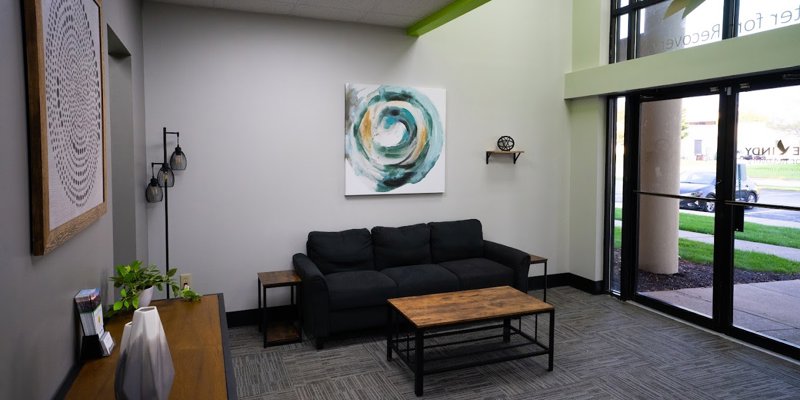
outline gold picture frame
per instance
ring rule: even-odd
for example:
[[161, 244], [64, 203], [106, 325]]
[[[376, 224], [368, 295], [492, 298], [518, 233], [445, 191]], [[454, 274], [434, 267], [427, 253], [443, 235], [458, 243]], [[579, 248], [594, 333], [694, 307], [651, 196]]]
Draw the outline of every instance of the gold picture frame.
[[104, 45], [101, 0], [23, 0], [24, 15], [27, 79], [30, 176], [31, 232], [32, 254], [37, 255], [47, 254], [83, 230], [107, 212], [108, 186], [105, 87]]

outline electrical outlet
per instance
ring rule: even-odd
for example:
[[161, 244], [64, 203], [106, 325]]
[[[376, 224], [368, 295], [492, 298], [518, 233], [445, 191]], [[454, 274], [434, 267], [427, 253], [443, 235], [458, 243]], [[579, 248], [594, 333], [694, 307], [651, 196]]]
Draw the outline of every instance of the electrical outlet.
[[189, 273], [182, 273], [184, 274], [180, 274], [180, 288], [183, 289], [190, 288], [191, 286], [191, 274]]

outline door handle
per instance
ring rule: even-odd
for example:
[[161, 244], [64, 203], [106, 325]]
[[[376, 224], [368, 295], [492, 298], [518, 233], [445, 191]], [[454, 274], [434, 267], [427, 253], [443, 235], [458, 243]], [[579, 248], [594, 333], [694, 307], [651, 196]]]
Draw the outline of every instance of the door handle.
[[745, 208], [741, 206], [736, 206], [736, 205], [732, 207], [733, 209], [733, 220], [734, 230], [740, 232], [744, 232], [744, 214]]

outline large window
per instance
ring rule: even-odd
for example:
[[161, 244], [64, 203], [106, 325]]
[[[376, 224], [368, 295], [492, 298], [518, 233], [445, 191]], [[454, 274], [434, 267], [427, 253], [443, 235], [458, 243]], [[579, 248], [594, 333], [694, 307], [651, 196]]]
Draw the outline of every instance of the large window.
[[800, 359], [800, 273], [800, 116], [800, 70], [794, 70], [665, 88], [643, 90], [609, 100], [609, 132], [608, 161], [606, 279], [611, 293], [798, 359]]
[[800, 23], [800, 2], [796, 0], [617, 0], [612, 2], [612, 39], [610, 63], [702, 45], [733, 37], [746, 35]]

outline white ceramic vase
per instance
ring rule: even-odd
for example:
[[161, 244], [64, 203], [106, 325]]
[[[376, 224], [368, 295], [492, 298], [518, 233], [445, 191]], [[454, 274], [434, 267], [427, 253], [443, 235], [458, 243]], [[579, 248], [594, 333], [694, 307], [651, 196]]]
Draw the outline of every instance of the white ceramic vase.
[[132, 322], [125, 325], [120, 346], [120, 357], [117, 367], [115, 382], [115, 393], [117, 399], [133, 400], [144, 399], [168, 399], [174, 377], [174, 370], [171, 355], [158, 312], [156, 307], [141, 307], [134, 312]]
[[140, 292], [138, 296], [139, 300], [139, 308], [145, 307], [149, 306], [150, 302], [151, 302], [154, 291], [154, 287], [150, 287]]

